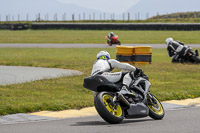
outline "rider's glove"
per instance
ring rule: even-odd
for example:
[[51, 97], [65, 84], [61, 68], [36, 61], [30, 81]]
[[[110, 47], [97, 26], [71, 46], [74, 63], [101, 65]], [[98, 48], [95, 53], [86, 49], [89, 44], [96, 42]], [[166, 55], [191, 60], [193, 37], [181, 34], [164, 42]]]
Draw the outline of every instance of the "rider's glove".
[[135, 69], [134, 74], [135, 76], [142, 73], [142, 70], [138, 68], [136, 68], [136, 71]]

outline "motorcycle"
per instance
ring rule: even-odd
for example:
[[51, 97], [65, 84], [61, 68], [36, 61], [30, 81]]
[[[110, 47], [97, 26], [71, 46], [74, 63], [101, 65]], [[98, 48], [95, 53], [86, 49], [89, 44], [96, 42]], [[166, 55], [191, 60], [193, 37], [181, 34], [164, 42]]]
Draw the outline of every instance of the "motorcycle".
[[[94, 104], [97, 111], [100, 116], [107, 122], [111, 124], [117, 124], [122, 122], [124, 118], [140, 118], [149, 116], [154, 119], [156, 120], [160, 120], [164, 117], [165, 113], [164, 109], [160, 101], [151, 93], [150, 92], [150, 88], [151, 84], [149, 81], [147, 76], [142, 72], [140, 72], [135, 78], [130, 85], [130, 91], [135, 94], [134, 96], [120, 93], [120, 89], [122, 86], [122, 80], [116, 83], [113, 83], [109, 81], [104, 77], [100, 75], [96, 75], [84, 78], [84, 82], [83, 86], [88, 89], [94, 92]], [[124, 75], [128, 72], [124, 73], [123, 71], [123, 75]]]
[[195, 52], [191, 49], [193, 48], [188, 47], [188, 51], [187, 49], [185, 56], [182, 56], [180, 57], [176, 60], [172, 59], [173, 64], [174, 63], [178, 63], [176, 62], [181, 63], [188, 63], [199, 64], [200, 62], [200, 60], [198, 50], [195, 50]]
[[121, 43], [118, 39], [118, 36], [116, 34], [115, 36], [111, 36], [111, 42], [110, 39], [109, 40], [108, 36], [105, 36], [106, 41], [107, 39], [107, 43], [110, 47], [111, 46], [114, 44], [121, 45]]

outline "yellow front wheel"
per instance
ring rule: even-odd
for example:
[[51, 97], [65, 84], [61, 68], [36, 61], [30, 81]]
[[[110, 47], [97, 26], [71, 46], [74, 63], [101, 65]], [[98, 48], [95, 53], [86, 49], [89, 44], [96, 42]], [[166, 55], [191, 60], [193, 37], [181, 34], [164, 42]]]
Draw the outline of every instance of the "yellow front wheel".
[[95, 106], [97, 111], [102, 118], [109, 123], [113, 124], [117, 124], [121, 122], [122, 122], [122, 121], [124, 117], [124, 112], [123, 107], [118, 104], [113, 103], [113, 99], [114, 97], [111, 93], [107, 92], [100, 92], [96, 97], [94, 103], [95, 101]]
[[160, 102], [153, 94], [149, 93], [147, 96], [147, 102], [149, 110], [149, 116], [154, 119], [157, 120], [159, 120], [163, 118], [165, 114], [164, 109], [161, 103]]

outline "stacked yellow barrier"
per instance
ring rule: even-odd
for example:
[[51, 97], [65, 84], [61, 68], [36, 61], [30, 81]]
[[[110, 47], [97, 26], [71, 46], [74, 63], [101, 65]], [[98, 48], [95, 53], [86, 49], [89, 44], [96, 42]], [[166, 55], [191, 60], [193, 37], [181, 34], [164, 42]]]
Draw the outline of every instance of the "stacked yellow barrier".
[[152, 49], [151, 46], [134, 46], [136, 47], [132, 46], [116, 46], [116, 59], [121, 62], [125, 62], [131, 64], [137, 64], [141, 65], [150, 64], [151, 62], [152, 53]]
[[142, 65], [149, 64], [153, 61], [151, 60], [152, 56], [152, 47], [150, 46], [135, 46], [133, 50], [133, 58], [134, 64], [138, 64]]
[[116, 59], [121, 62], [130, 63], [128, 64], [133, 64], [133, 48], [135, 47], [131, 46], [118, 46], [117, 44], [116, 49]]

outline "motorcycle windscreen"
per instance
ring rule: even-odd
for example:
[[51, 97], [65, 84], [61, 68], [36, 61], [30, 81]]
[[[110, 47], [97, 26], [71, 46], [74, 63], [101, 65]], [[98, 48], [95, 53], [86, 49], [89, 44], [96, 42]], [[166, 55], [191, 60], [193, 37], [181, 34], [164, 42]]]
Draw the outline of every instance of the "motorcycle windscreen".
[[120, 90], [115, 84], [109, 81], [104, 77], [100, 75], [94, 75], [96, 76], [92, 76], [85, 78], [84, 77], [84, 82], [83, 86], [88, 89], [96, 92], [108, 91], [111, 92], [116, 92]]

